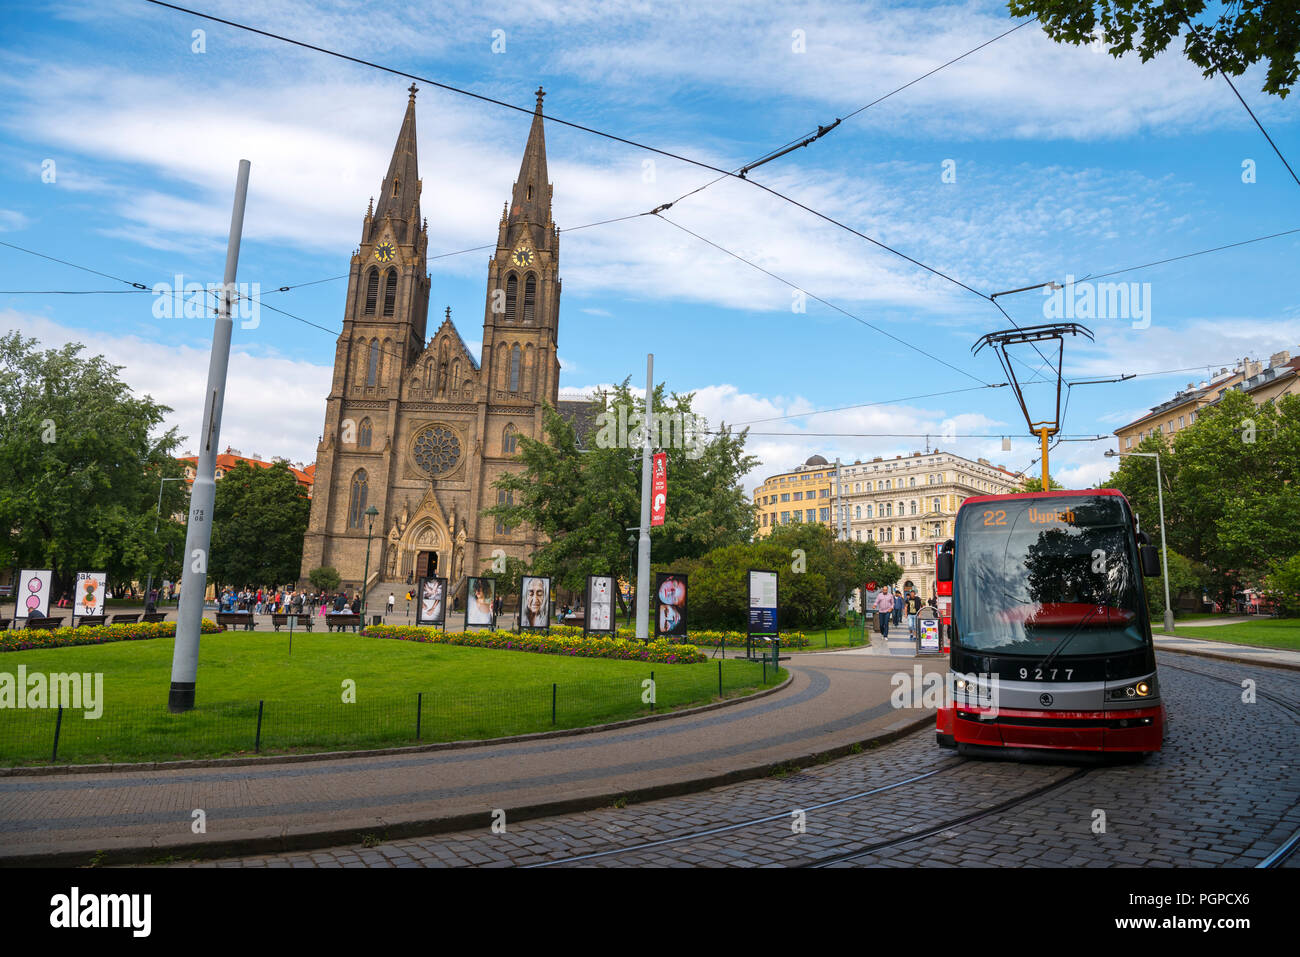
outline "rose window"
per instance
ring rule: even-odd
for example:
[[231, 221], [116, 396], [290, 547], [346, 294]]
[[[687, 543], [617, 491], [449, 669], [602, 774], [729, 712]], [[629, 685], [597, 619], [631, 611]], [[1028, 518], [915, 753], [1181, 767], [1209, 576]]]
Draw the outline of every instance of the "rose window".
[[461, 456], [461, 443], [459, 437], [449, 428], [442, 426], [434, 426], [423, 429], [416, 437], [413, 449], [413, 456], [416, 463], [422, 470], [434, 476], [448, 472], [456, 466]]

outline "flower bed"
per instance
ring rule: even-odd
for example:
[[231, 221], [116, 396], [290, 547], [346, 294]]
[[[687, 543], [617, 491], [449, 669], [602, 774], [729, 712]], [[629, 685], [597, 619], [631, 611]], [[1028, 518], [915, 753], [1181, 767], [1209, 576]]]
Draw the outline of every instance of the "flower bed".
[[[0, 632], [0, 652], [8, 652], [149, 639], [176, 636], [176, 622], [145, 623], [86, 626], [77, 628], [63, 627], [54, 630], [30, 629], [13, 629]], [[206, 617], [202, 621], [201, 634], [211, 634], [224, 630]]]
[[[724, 639], [728, 646], [744, 646], [747, 637], [746, 633], [735, 631], [703, 630], [692, 630], [688, 636], [689, 644], [716, 647], [722, 644]], [[781, 634], [781, 643], [783, 647], [803, 648], [811, 645], [810, 639], [801, 632], [786, 632]], [[551, 635], [582, 636], [582, 627], [566, 625], [552, 625]], [[635, 631], [620, 625], [617, 636], [621, 639], [635, 639]]]
[[486, 648], [585, 657], [643, 661], [664, 664], [688, 664], [706, 661], [706, 656], [692, 645], [674, 644], [663, 640], [644, 643], [619, 638], [581, 637], [581, 629], [558, 625], [549, 636], [539, 632], [486, 631], [446, 632], [432, 627], [373, 625], [363, 629], [361, 634], [370, 637]]

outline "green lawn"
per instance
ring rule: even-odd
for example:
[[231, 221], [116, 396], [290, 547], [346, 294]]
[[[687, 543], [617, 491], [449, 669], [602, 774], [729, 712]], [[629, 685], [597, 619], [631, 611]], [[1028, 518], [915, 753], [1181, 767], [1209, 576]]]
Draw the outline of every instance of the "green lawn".
[[1300, 619], [1278, 619], [1262, 618], [1233, 624], [1179, 629], [1175, 626], [1175, 634], [1179, 637], [1218, 641], [1300, 651]]
[[[349, 634], [295, 634], [290, 657], [287, 633], [225, 633], [202, 637], [196, 710], [179, 716], [166, 712], [173, 638], [11, 653], [0, 656], [0, 671], [15, 675], [20, 664], [32, 673], [102, 672], [104, 712], [97, 720], [66, 710], [59, 731], [58, 762], [82, 763], [121, 760], [158, 760], [253, 753], [257, 737], [259, 700], [263, 701], [260, 751], [291, 752], [416, 744], [417, 693], [421, 742], [463, 740], [583, 726], [651, 713], [642, 682], [655, 673], [655, 710], [664, 711], [719, 699], [719, 664], [661, 665], [365, 638]], [[48, 763], [52, 755], [57, 711], [2, 708], [0, 712], [0, 765]], [[764, 670], [761, 664], [729, 660], [722, 664], [722, 693], [726, 698], [762, 687]], [[355, 682], [355, 703], [343, 702], [344, 681]], [[768, 685], [785, 677], [767, 672]]]
[[810, 642], [807, 647], [797, 648], [782, 646], [782, 652], [801, 653], [824, 651], [828, 649], [868, 645], [872, 632], [869, 626], [864, 639], [861, 626], [856, 625], [849, 628], [829, 629], [804, 629], [803, 633]]

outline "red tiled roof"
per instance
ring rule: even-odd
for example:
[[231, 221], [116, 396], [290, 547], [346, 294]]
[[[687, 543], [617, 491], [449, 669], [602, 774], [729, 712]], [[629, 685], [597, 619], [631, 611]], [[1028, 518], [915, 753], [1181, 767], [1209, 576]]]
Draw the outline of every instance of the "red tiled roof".
[[[233, 454], [228, 452], [218, 454], [215, 465], [217, 469], [224, 473], [234, 468], [241, 462], [247, 463], [251, 466], [266, 468], [272, 467], [275, 463]], [[285, 463], [289, 470], [294, 476], [298, 484], [310, 490], [314, 484], [315, 463], [301, 470]], [[178, 457], [178, 461], [184, 462], [195, 468], [197, 464], [197, 456]], [[187, 481], [191, 481], [187, 476]]]

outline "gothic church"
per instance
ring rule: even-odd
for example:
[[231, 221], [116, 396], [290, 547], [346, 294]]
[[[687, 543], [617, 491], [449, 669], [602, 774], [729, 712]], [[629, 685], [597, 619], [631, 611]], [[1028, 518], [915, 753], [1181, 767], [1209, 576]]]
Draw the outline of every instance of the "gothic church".
[[586, 403], [558, 403], [559, 232], [552, 220], [540, 90], [517, 181], [499, 223], [497, 247], [488, 264], [481, 358], [471, 354], [447, 310], [433, 333], [427, 329], [431, 283], [426, 268], [428, 221], [421, 216], [421, 185], [417, 162], [414, 84], [377, 204], [372, 198], [351, 263], [346, 303], [316, 466], [315, 485], [301, 571], [304, 580], [316, 566], [336, 567], [348, 588], [360, 588], [367, 561], [368, 508], [377, 509], [369, 558], [370, 586], [397, 586], [426, 575], [450, 577], [452, 593], [464, 595], [464, 577], [484, 573], [495, 549], [527, 560], [540, 542], [532, 528], [507, 528], [481, 510], [506, 499], [491, 486], [501, 474], [518, 467], [513, 460], [520, 435], [541, 440], [543, 400], [570, 417], [585, 410]]

